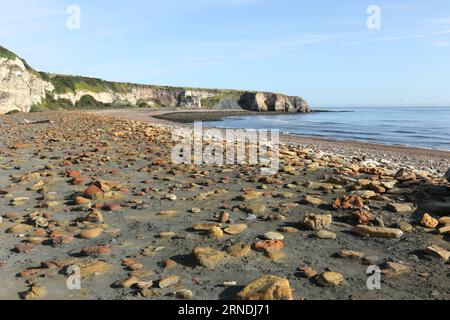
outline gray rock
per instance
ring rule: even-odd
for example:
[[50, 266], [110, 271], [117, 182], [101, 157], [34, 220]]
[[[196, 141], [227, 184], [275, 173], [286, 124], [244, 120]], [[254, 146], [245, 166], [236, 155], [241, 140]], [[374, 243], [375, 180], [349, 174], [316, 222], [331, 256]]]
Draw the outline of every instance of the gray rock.
[[449, 183], [450, 181], [450, 169], [446, 172], [445, 177]]

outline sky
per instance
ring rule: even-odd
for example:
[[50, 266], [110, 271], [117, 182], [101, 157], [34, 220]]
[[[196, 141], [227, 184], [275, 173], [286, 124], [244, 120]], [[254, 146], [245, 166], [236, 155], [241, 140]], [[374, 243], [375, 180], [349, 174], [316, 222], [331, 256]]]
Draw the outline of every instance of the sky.
[[[108, 80], [179, 86], [257, 90], [268, 91], [300, 96], [316, 107], [337, 106], [450, 106], [450, 0], [315, 0], [113, 0], [105, 1], [70, 0], [0, 0], [0, 44], [15, 52], [36, 69], [50, 72], [98, 77]], [[72, 4], [80, 9], [80, 28], [68, 28], [68, 22], [74, 22], [74, 11], [67, 11]], [[369, 6], [380, 11], [368, 11]]]

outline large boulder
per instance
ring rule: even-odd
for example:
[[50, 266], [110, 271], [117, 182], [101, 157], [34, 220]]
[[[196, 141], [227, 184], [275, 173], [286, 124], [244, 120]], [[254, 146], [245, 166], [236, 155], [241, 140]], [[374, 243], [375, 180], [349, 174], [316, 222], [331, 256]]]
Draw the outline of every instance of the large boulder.
[[450, 181], [450, 169], [446, 172], [445, 177], [449, 183]]
[[279, 94], [268, 93], [260, 92], [247, 92], [242, 95], [238, 103], [244, 109], [253, 111], [266, 112], [278, 112], [301, 113], [306, 113], [311, 111], [309, 106], [306, 101], [299, 97], [288, 96]]

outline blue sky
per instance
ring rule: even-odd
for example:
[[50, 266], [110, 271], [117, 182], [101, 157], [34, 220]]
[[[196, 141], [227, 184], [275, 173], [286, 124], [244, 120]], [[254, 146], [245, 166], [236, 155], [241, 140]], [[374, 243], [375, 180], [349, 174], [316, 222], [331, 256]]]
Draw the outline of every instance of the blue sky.
[[[0, 44], [16, 52], [37, 69], [54, 72], [99, 77], [110, 80], [184, 86], [264, 90], [302, 96], [314, 106], [322, 107], [342, 105], [355, 106], [450, 105], [450, 1], [446, 0], [316, 0], [148, 0], [110, 1], [18, 0], [13, 1], [0, 0]], [[67, 7], [73, 3], [81, 8], [81, 30], [70, 30], [66, 27]], [[366, 12], [369, 4], [381, 7], [381, 30], [369, 30], [365, 24], [370, 15]]]

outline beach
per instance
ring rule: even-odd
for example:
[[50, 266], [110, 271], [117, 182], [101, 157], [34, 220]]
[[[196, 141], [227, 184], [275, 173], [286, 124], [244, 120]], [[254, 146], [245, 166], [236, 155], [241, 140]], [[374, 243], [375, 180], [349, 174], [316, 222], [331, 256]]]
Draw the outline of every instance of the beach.
[[[281, 134], [281, 141], [286, 144], [303, 146], [318, 151], [329, 152], [349, 157], [368, 158], [378, 161], [382, 161], [386, 160], [404, 166], [410, 166], [417, 169], [424, 170], [434, 170], [437, 174], [444, 173], [450, 166], [450, 151], [411, 147], [350, 141], [336, 140], [312, 137], [308, 137], [290, 134]], [[193, 110], [147, 110], [126, 109], [122, 110], [108, 110], [94, 111], [93, 114], [108, 115], [126, 119], [173, 126], [189, 126], [194, 121], [210, 121], [219, 120], [224, 117], [261, 115], [261, 112], [251, 112], [243, 110], [230, 110], [226, 111], [208, 110], [197, 111]], [[269, 116], [274, 114], [279, 115], [279, 113], [267, 113]]]
[[[164, 299], [226, 300], [235, 299], [273, 298], [286, 300], [449, 299], [449, 245], [450, 185], [442, 176], [449, 167], [450, 152], [282, 135], [280, 149], [280, 171], [272, 176], [261, 176], [259, 165], [202, 165], [172, 164], [171, 157], [173, 128], [191, 125], [153, 118], [169, 111], [127, 109], [74, 112], [48, 112], [0, 116], [0, 211], [2, 215], [0, 222], [0, 255], [1, 299], [125, 299], [129, 300]], [[369, 266], [378, 268], [382, 280], [378, 289], [368, 286]], [[67, 285], [74, 275], [79, 275], [80, 287]], [[196, 115], [196, 119], [204, 119], [205, 115]]]

